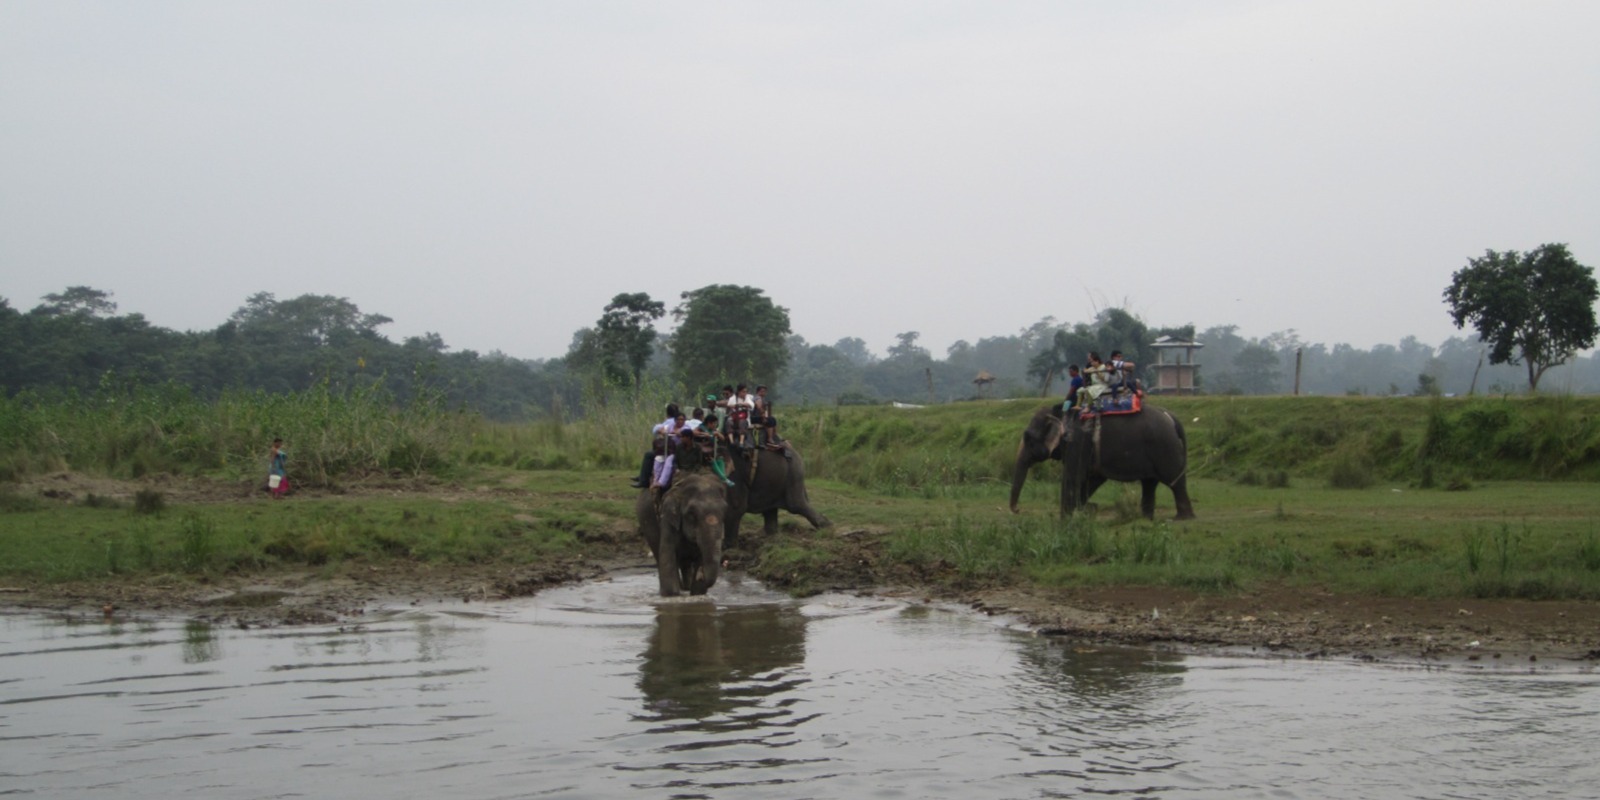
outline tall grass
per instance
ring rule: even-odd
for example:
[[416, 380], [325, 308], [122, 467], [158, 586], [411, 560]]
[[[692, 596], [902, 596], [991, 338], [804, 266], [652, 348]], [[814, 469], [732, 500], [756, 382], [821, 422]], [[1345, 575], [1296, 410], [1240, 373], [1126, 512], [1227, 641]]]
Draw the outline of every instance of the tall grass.
[[16, 480], [29, 475], [67, 469], [132, 479], [155, 473], [208, 474], [235, 477], [265, 473], [267, 448], [273, 438], [282, 437], [290, 454], [289, 470], [293, 481], [324, 486], [341, 479], [382, 472], [416, 475], [449, 468], [474, 417], [445, 409], [441, 396], [421, 393], [409, 403], [397, 404], [379, 381], [363, 387], [335, 390], [325, 382], [305, 391], [291, 394], [228, 392], [216, 401], [200, 401], [177, 384], [119, 386], [108, 380], [94, 393], [47, 397], [26, 393], [0, 400], [0, 439], [12, 443], [0, 456], [0, 479]]
[[664, 419], [666, 405], [675, 397], [687, 398], [678, 403], [687, 415], [693, 408], [693, 398], [686, 391], [648, 382], [638, 390], [610, 392], [603, 396], [591, 393], [585, 400], [581, 418], [573, 421], [554, 419], [527, 424], [510, 424], [479, 421], [472, 425], [464, 442], [466, 462], [477, 464], [491, 464], [527, 470], [552, 469], [633, 469], [638, 465], [641, 454], [650, 447], [650, 429]]

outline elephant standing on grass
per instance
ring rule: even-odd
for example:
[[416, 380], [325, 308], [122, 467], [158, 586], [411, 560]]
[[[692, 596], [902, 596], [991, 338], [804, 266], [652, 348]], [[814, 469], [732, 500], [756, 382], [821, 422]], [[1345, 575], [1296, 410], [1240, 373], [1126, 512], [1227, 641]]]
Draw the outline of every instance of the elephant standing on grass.
[[1140, 413], [1100, 415], [1083, 420], [1065, 414], [1058, 404], [1036, 410], [1023, 434], [1015, 464], [1009, 503], [1013, 513], [1018, 510], [1017, 502], [1029, 468], [1046, 458], [1063, 461], [1060, 512], [1066, 516], [1081, 507], [1106, 480], [1141, 482], [1141, 512], [1147, 518], [1153, 518], [1157, 484], [1165, 485], [1172, 489], [1179, 519], [1192, 519], [1195, 514], [1186, 488], [1187, 447], [1185, 431], [1177, 418], [1162, 408], [1146, 405]]
[[661, 596], [676, 596], [686, 590], [693, 595], [703, 595], [716, 583], [723, 558], [723, 538], [726, 520], [730, 517], [727, 486], [710, 472], [679, 473], [657, 504], [650, 490], [642, 490], [636, 502], [636, 514], [640, 532], [657, 563]]
[[[777, 511], [784, 510], [802, 516], [816, 529], [831, 526], [831, 521], [811, 507], [804, 481], [804, 466], [799, 452], [785, 443], [782, 450], [757, 449], [749, 451], [731, 448], [727, 475], [736, 484], [729, 489], [729, 506], [725, 542], [729, 548], [738, 542], [740, 521], [745, 513], [760, 513], [764, 520], [764, 533], [769, 536], [777, 533]], [[753, 479], [751, 473], [751, 456], [756, 459]]]

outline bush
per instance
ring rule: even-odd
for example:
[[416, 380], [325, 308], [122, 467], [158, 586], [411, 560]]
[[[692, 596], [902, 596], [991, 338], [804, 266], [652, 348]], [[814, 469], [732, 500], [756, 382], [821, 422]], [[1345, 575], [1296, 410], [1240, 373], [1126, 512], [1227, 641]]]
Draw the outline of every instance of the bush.
[[0, 512], [27, 512], [40, 510], [45, 506], [38, 498], [24, 495], [8, 487], [0, 487]]
[[152, 489], [141, 489], [136, 492], [133, 509], [135, 513], [147, 515], [158, 515], [164, 511], [166, 507], [164, 495], [160, 492]]
[[1334, 488], [1345, 489], [1363, 489], [1374, 485], [1373, 466], [1370, 460], [1361, 455], [1347, 451], [1337, 456], [1330, 467], [1329, 478], [1329, 485]]

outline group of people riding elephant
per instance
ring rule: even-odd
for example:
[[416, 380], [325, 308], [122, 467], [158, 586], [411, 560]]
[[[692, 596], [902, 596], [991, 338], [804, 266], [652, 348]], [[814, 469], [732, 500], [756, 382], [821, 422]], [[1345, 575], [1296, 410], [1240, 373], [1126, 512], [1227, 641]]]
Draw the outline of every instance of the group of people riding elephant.
[[[746, 513], [762, 513], [766, 535], [776, 534], [778, 510], [799, 514], [819, 529], [831, 523], [811, 507], [805, 488], [803, 463], [796, 449], [777, 435], [763, 387], [758, 387], [759, 406], [734, 399], [746, 394], [743, 387], [724, 387], [723, 397], [707, 396], [707, 407], [695, 408], [687, 418], [676, 405], [668, 405], [668, 419], [652, 429], [653, 448], [645, 457], [634, 485], [642, 490], [635, 504], [640, 531], [657, 562], [661, 595], [703, 594], [715, 583], [723, 563], [723, 550], [737, 545], [740, 521]], [[1022, 488], [1032, 467], [1048, 459], [1061, 460], [1060, 512], [1067, 516], [1082, 508], [1105, 481], [1140, 482], [1142, 516], [1153, 518], [1157, 485], [1166, 485], [1173, 493], [1178, 520], [1195, 517], [1187, 486], [1187, 441], [1182, 423], [1166, 409], [1142, 404], [1143, 391], [1131, 376], [1134, 366], [1115, 351], [1109, 364], [1090, 352], [1087, 383], [1076, 375], [1066, 402], [1039, 407], [1024, 428], [1013, 468], [1009, 506], [1015, 514]], [[718, 424], [719, 408], [746, 424]]]
[[1143, 404], [1143, 389], [1134, 376], [1134, 364], [1114, 349], [1108, 363], [1095, 352], [1087, 353], [1088, 368], [1081, 377], [1076, 364], [1069, 366], [1070, 384], [1066, 402], [1038, 408], [1024, 429], [1013, 468], [1009, 507], [1016, 514], [1021, 491], [1032, 466], [1048, 459], [1061, 460], [1060, 512], [1066, 516], [1087, 505], [1089, 498], [1105, 481], [1140, 482], [1142, 516], [1153, 519], [1157, 485], [1165, 485], [1173, 492], [1178, 520], [1195, 516], [1187, 490], [1187, 440], [1181, 421], [1165, 409]]
[[778, 437], [763, 386], [750, 396], [744, 384], [724, 387], [722, 397], [707, 395], [705, 407], [695, 407], [687, 418], [676, 404], [668, 404], [666, 420], [652, 428], [652, 450], [646, 454], [634, 486], [642, 489], [635, 505], [640, 531], [657, 563], [661, 595], [704, 594], [716, 581], [723, 562], [723, 549], [737, 545], [742, 517], [750, 512], [763, 515], [765, 534], [776, 534], [779, 509], [800, 515], [819, 529], [831, 523], [812, 508], [805, 488], [803, 460], [792, 445]]

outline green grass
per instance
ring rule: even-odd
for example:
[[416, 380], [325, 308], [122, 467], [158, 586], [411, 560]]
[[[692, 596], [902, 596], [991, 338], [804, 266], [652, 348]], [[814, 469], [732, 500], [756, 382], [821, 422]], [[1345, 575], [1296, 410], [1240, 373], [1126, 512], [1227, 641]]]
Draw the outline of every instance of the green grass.
[[[784, 434], [804, 452], [812, 501], [837, 527], [819, 533], [785, 514], [780, 534], [753, 555], [755, 574], [803, 591], [849, 582], [917, 580], [968, 586], [1018, 582], [1050, 586], [1156, 585], [1235, 592], [1266, 583], [1380, 595], [1600, 599], [1600, 444], [1596, 443], [1600, 398], [1193, 398], [1160, 400], [1184, 422], [1190, 441], [1190, 487], [1199, 519], [1183, 523], [1138, 519], [1136, 486], [1109, 484], [1096, 495], [1098, 514], [1057, 519], [1058, 466], [1039, 464], [1023, 490], [1020, 517], [1005, 511], [1009, 474], [1021, 428], [1040, 402], [975, 402], [915, 409], [872, 407], [797, 409], [784, 414]], [[200, 405], [182, 397], [135, 391], [57, 409], [23, 398], [0, 403], [0, 429], [25, 435], [3, 458], [10, 480], [35, 474], [39, 465], [134, 478], [139, 460], [175, 472], [251, 481], [265, 464], [258, 445], [279, 419], [295, 419], [291, 465], [316, 460], [327, 487], [355, 484], [363, 474], [429, 475], [461, 484], [453, 498], [401, 494], [182, 505], [152, 494], [63, 504], [0, 481], [0, 576], [18, 580], [81, 580], [109, 576], [193, 575], [399, 563], [498, 568], [599, 548], [631, 548], [633, 492], [625, 487], [659, 409], [644, 400], [592, 409], [583, 422], [494, 425], [437, 408], [394, 408], [375, 389], [365, 394], [308, 393], [282, 400], [253, 396]], [[1170, 492], [1158, 491], [1157, 517], [1173, 515]], [[218, 443], [211, 456], [193, 442]]]
[[[1054, 499], [1042, 491], [1026, 499], [1038, 500], [1020, 517], [1005, 513], [999, 489], [986, 499], [926, 501], [892, 498], [856, 490], [813, 490], [813, 499], [843, 526], [866, 525], [887, 528], [876, 569], [888, 583], [907, 576], [967, 587], [1022, 582], [1048, 586], [1167, 586], [1212, 591], [1234, 591], [1269, 584], [1337, 592], [1416, 597], [1495, 597], [1600, 599], [1600, 496], [1591, 485], [1573, 482], [1486, 482], [1467, 492], [1423, 491], [1389, 481], [1364, 489], [1334, 488], [1323, 483], [1283, 489], [1241, 485], [1231, 481], [1199, 479], [1190, 484], [1199, 519], [1185, 522], [1130, 520], [1124, 509], [1137, 503], [1137, 487], [1110, 484], [1098, 493], [1099, 513], [1060, 520], [1051, 511]], [[788, 560], [830, 564], [837, 572], [863, 557], [850, 538], [793, 528], [782, 536]], [[1158, 495], [1158, 516], [1172, 515], [1170, 495]], [[786, 582], [788, 572], [776, 570], [768, 576]]]
[[128, 510], [55, 505], [3, 514], [6, 535], [0, 535], [0, 577], [54, 582], [112, 576], [198, 575], [259, 572], [289, 567], [325, 567], [402, 562], [454, 565], [528, 564], [549, 556], [581, 552], [586, 540], [611, 536], [619, 521], [612, 503], [601, 513], [563, 504], [529, 509], [504, 499], [445, 502], [420, 496], [263, 500], [171, 507], [161, 515], [141, 515]]

